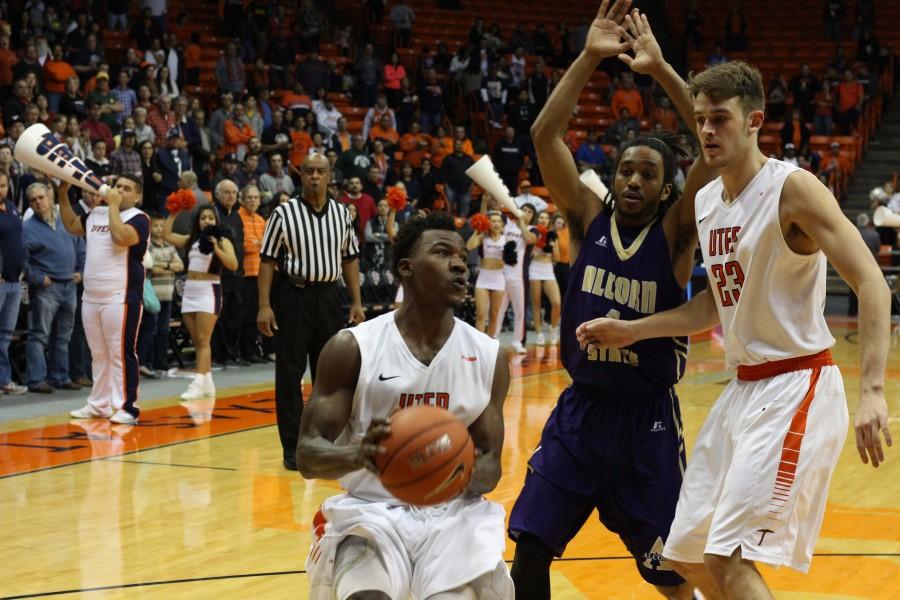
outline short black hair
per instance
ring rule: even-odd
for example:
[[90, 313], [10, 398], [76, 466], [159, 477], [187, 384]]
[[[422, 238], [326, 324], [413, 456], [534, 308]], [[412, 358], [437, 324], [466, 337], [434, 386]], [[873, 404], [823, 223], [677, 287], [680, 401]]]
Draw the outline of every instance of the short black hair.
[[135, 192], [138, 194], [142, 194], [143, 188], [142, 178], [136, 175], [128, 173], [124, 173], [116, 176], [116, 182], [120, 179], [125, 179], [132, 182], [135, 186]]
[[423, 217], [412, 218], [401, 227], [394, 242], [393, 249], [393, 259], [392, 272], [399, 278], [399, 264], [401, 260], [410, 256], [416, 244], [424, 232], [429, 230], [456, 231], [456, 226], [452, 217], [445, 212], [434, 211]]
[[[678, 169], [678, 161], [686, 157], [688, 152], [685, 146], [686, 142], [683, 136], [666, 132], [644, 135], [622, 143], [619, 148], [618, 158], [614, 170], [614, 174], [618, 172], [619, 165], [626, 150], [632, 147], [641, 146], [648, 147], [659, 152], [663, 160], [663, 180], [662, 187], [668, 184], [672, 184], [672, 190], [667, 199], [659, 205], [658, 215], [662, 216], [670, 205], [676, 201], [679, 195], [678, 190], [674, 183], [674, 179]], [[606, 205], [611, 210], [615, 204], [611, 202]], [[613, 194], [613, 188], [609, 191]]]

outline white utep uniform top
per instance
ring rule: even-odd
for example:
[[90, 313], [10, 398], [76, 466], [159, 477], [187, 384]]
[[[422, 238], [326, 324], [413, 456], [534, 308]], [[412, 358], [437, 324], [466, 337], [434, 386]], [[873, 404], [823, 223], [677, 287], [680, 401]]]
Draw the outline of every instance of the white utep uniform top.
[[[129, 260], [133, 251], [132, 247], [121, 245], [114, 242], [109, 231], [109, 208], [105, 206], [97, 206], [92, 209], [84, 222], [87, 248], [84, 271], [84, 301], [99, 304], [120, 304], [125, 302], [127, 292], [131, 286], [129, 279]], [[120, 211], [121, 222], [126, 223], [136, 216], [145, 214], [139, 208], [134, 207]]]
[[[495, 364], [499, 348], [498, 342], [456, 318], [452, 332], [429, 366], [422, 364], [411, 352], [394, 321], [396, 310], [346, 330], [356, 337], [361, 357], [360, 370], [350, 417], [346, 426], [336, 440], [336, 444], [342, 445], [360, 442], [373, 418], [386, 418], [395, 409], [427, 404], [446, 408], [468, 427], [480, 416], [490, 401]], [[348, 494], [368, 500], [405, 504], [386, 491], [376, 475], [364, 468], [347, 474], [338, 481]]]
[[826, 292], [826, 258], [821, 251], [808, 255], [795, 254], [784, 241], [779, 216], [780, 199], [785, 179], [798, 168], [779, 160], [769, 159], [730, 206], [723, 201], [724, 186], [720, 176], [696, 193], [695, 205], [699, 237], [711, 290], [714, 295], [725, 341], [726, 363], [729, 368], [815, 354], [836, 343], [825, 322], [824, 311]]

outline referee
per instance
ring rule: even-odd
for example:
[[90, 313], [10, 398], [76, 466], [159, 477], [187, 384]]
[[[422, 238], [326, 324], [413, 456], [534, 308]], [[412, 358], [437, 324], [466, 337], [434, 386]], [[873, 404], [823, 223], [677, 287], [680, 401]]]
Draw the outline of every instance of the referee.
[[344, 326], [338, 279], [342, 274], [352, 299], [349, 321], [353, 325], [365, 320], [360, 293], [357, 238], [347, 208], [325, 195], [332, 170], [327, 158], [320, 154], [310, 154], [304, 161], [302, 167], [302, 197], [282, 204], [275, 208], [268, 221], [262, 239], [260, 268], [258, 278], [259, 304], [257, 323], [261, 332], [270, 338], [274, 333], [276, 357], [275, 376], [276, 413], [285, 469], [296, 470], [296, 449], [303, 403], [301, 386], [308, 356], [313, 379], [315, 380], [318, 357], [326, 342]]

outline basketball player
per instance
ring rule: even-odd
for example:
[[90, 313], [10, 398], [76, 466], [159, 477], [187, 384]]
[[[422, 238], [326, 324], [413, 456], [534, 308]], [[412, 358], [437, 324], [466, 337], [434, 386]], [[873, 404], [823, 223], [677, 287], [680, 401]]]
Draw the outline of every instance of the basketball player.
[[[602, 58], [618, 55], [636, 71], [650, 74], [660, 83], [686, 119], [690, 117], [690, 101], [685, 84], [665, 61], [645, 19], [627, 17], [632, 36], [627, 36], [619, 24], [625, 22], [629, 1], [618, 0], [611, 8], [605, 0], [590, 28], [585, 49], [569, 68], [536, 121], [532, 133], [544, 180], [557, 204], [568, 216], [572, 239], [578, 246], [562, 308], [560, 356], [574, 383], [563, 391], [543, 430], [541, 441], [529, 460], [525, 483], [510, 516], [509, 534], [517, 543], [512, 573], [518, 599], [550, 598], [549, 568], [554, 555], [560, 556], [595, 508], [607, 529], [618, 534], [634, 559], [641, 577], [667, 598], [691, 599], [693, 591], [661, 555], [674, 516], [685, 460], [679, 404], [673, 387], [683, 374], [688, 339], [671, 337], [649, 340], [619, 351], [601, 347], [579, 348], [574, 331], [579, 324], [598, 315], [628, 320], [683, 304], [697, 239], [693, 224], [693, 195], [713, 174], [701, 159], [690, 170], [681, 200], [673, 183], [677, 167], [676, 142], [643, 136], [622, 145], [613, 180], [613, 209], [580, 182], [575, 161], [562, 136], [582, 89]], [[635, 56], [620, 54], [631, 48]]]
[[636, 321], [600, 319], [582, 324], [577, 331], [580, 343], [620, 348], [650, 337], [689, 335], [722, 324], [728, 368], [737, 368], [737, 376], [723, 391], [698, 435], [663, 555], [690, 581], [707, 573], [725, 598], [768, 599], [773, 597], [755, 566], [757, 561], [807, 572], [824, 513], [828, 485], [846, 436], [848, 418], [842, 377], [828, 350], [834, 343], [823, 315], [826, 296], [826, 258], [859, 296], [859, 335], [861, 354], [860, 399], [855, 422], [857, 449], [862, 460], [876, 466], [885, 459], [879, 433], [891, 444], [883, 385], [889, 341], [889, 290], [874, 259], [830, 192], [811, 174], [788, 163], [766, 157], [758, 148], [758, 135], [764, 120], [764, 89], [758, 69], [735, 60], [709, 68], [689, 81], [695, 119], [705, 158], [722, 174], [696, 194], [697, 225], [710, 286], [683, 306]]
[[61, 218], [66, 229], [72, 234], [86, 237], [86, 252], [82, 314], [85, 333], [93, 361], [93, 386], [85, 407], [70, 412], [73, 418], [108, 418], [114, 423], [133, 424], [137, 422], [140, 411], [137, 405], [139, 370], [136, 344], [143, 308], [143, 287], [145, 272], [142, 262], [150, 236], [150, 218], [135, 206], [141, 198], [142, 184], [133, 175], [120, 175], [105, 199], [88, 213], [78, 216], [73, 210], [68, 197], [69, 184], [63, 182], [58, 193]]
[[[512, 583], [502, 557], [504, 510], [481, 496], [495, 487], [501, 475], [500, 457], [504, 434], [502, 408], [509, 384], [508, 363], [497, 342], [454, 317], [453, 310], [465, 300], [467, 281], [467, 250], [449, 215], [436, 212], [403, 225], [394, 244], [394, 268], [406, 294], [401, 308], [334, 335], [323, 350], [310, 402], [302, 417], [297, 454], [298, 468], [305, 478], [339, 479], [346, 493], [326, 499], [314, 521], [314, 540], [306, 563], [310, 579], [310, 598], [347, 600], [446, 599], [513, 599]], [[431, 507], [410, 506], [394, 498], [381, 484], [372, 460], [379, 451], [378, 441], [390, 434], [390, 413], [420, 404], [440, 405], [467, 424], [477, 450], [473, 477], [467, 491], [453, 500]]]

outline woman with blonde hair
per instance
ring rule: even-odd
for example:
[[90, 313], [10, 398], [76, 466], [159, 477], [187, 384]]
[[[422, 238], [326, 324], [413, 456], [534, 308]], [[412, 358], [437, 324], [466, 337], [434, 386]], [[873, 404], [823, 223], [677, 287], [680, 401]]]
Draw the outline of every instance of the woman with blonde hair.
[[[502, 214], [496, 210], [486, 213], [491, 225], [487, 231], [475, 231], [467, 241], [467, 250], [480, 249], [481, 259], [475, 288], [476, 320], [475, 326], [481, 332], [493, 332], [499, 317], [499, 310], [506, 288], [504, 269], [503, 255], [506, 239], [503, 233], [504, 227], [504, 220]], [[486, 327], [485, 316], [488, 322]]]

